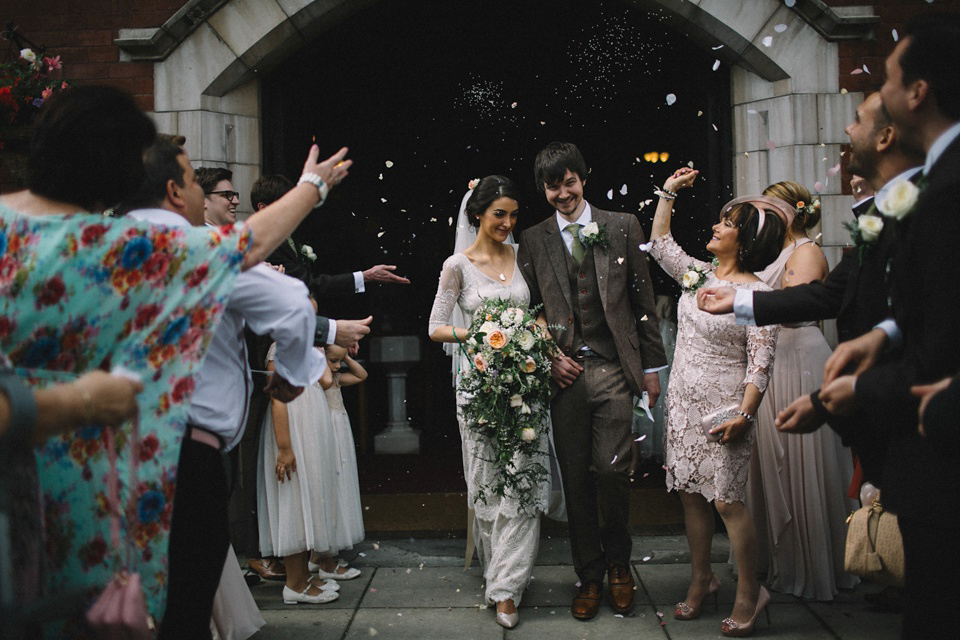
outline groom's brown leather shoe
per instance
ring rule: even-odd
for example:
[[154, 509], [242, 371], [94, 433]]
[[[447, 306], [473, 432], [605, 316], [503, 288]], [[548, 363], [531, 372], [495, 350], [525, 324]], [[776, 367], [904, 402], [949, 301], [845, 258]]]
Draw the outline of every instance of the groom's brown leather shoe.
[[635, 591], [635, 583], [629, 566], [615, 566], [611, 565], [608, 570], [609, 595], [611, 604], [613, 608], [617, 613], [624, 614], [632, 611]]
[[285, 569], [279, 559], [275, 558], [248, 558], [248, 566], [250, 570], [260, 575], [260, 577], [266, 580], [285, 580], [286, 576]]
[[579, 593], [573, 600], [571, 607], [571, 612], [574, 618], [581, 620], [590, 620], [598, 614], [601, 598], [602, 584], [598, 582], [587, 582], [581, 586]]

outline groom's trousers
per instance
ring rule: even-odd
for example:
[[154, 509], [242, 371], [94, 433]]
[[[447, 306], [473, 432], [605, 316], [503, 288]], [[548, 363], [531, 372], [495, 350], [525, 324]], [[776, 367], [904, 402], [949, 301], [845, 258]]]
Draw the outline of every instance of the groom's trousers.
[[572, 385], [559, 391], [552, 403], [551, 412], [557, 456], [562, 476], [567, 510], [571, 550], [575, 570], [582, 583], [590, 581], [603, 582], [608, 565], [629, 566], [632, 543], [628, 528], [630, 482], [629, 475], [633, 395], [619, 363], [599, 357], [577, 359], [584, 369]]

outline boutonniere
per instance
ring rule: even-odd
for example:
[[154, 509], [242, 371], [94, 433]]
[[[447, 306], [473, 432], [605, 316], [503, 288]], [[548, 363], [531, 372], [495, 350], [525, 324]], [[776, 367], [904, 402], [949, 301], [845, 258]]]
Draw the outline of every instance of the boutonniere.
[[605, 225], [600, 225], [596, 222], [592, 221], [581, 229], [579, 233], [580, 239], [582, 243], [585, 247], [591, 247], [596, 246], [602, 249], [608, 248], [609, 244], [606, 234], [606, 230]]
[[310, 245], [303, 244], [300, 251], [305, 257], [312, 262], [317, 260], [317, 256]]
[[[843, 224], [849, 231], [854, 244], [858, 252], [858, 262], [861, 266], [865, 257], [871, 248], [875, 245], [884, 226], [884, 222], [881, 217], [867, 213], [859, 216], [856, 222], [848, 222]], [[871, 211], [875, 210], [871, 207]]]
[[876, 202], [877, 209], [886, 216], [900, 220], [910, 213], [916, 204], [920, 190], [914, 183], [908, 180], [904, 180], [893, 186], [887, 193], [882, 200]]
[[681, 289], [685, 292], [694, 292], [705, 284], [709, 270], [692, 264], [688, 268], [684, 274], [681, 281]]

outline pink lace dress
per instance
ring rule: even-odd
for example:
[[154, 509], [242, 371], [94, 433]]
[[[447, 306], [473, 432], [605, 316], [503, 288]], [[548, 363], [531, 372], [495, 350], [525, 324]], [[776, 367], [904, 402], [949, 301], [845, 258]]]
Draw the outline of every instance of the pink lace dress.
[[[765, 390], [776, 347], [779, 326], [753, 327], [736, 325], [733, 314], [715, 316], [699, 310], [694, 292], [683, 292], [678, 303], [678, 332], [667, 400], [664, 456], [668, 489], [702, 494], [708, 501], [743, 502], [755, 429], [748, 430], [745, 437], [727, 446], [708, 441], [701, 427], [702, 417], [724, 407], [741, 402], [747, 383], [753, 383], [761, 392]], [[679, 282], [692, 266], [708, 273], [705, 286], [726, 286], [757, 291], [771, 290], [764, 282], [738, 283], [719, 280], [714, 274], [712, 264], [692, 258], [683, 251], [671, 235], [667, 234], [653, 241], [649, 253], [669, 275]]]

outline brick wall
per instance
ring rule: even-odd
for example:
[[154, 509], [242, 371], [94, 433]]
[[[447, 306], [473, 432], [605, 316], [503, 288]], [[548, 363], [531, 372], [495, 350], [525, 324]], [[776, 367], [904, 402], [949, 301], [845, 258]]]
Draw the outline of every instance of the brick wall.
[[[69, 81], [115, 85], [130, 92], [144, 110], [153, 110], [153, 63], [123, 63], [119, 61], [119, 50], [113, 43], [121, 28], [145, 28], [161, 26], [184, 4], [183, 0], [15, 0], [6, 0], [2, 18], [4, 28], [9, 21], [18, 27], [18, 32], [38, 45], [46, 47], [49, 55], [60, 55], [64, 65], [64, 78]], [[6, 60], [19, 53], [11, 43], [4, 43], [6, 47], [0, 54]]]

